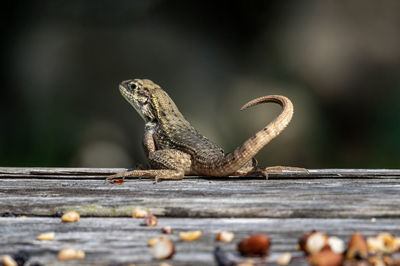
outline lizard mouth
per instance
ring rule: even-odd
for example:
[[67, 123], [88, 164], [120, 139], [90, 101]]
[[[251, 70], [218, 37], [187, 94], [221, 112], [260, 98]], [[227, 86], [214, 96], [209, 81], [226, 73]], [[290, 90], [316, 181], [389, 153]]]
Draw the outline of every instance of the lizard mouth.
[[121, 84], [120, 83], [119, 88], [121, 94], [130, 105], [134, 107], [134, 108], [141, 117], [146, 121], [146, 119], [141, 109], [137, 100], [132, 92], [125, 86]]

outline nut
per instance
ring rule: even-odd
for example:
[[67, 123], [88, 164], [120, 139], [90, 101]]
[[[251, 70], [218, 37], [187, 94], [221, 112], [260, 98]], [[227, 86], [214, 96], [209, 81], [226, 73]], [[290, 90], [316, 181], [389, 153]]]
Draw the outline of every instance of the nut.
[[191, 231], [187, 232], [180, 232], [179, 235], [180, 239], [184, 241], [192, 241], [196, 240], [201, 237], [202, 233], [201, 231]]
[[1, 263], [5, 265], [3, 266], [18, 266], [17, 262], [9, 255], [3, 255], [2, 258], [1, 262], [3, 262]]
[[247, 256], [255, 255], [256, 256], [262, 256], [266, 254], [270, 246], [270, 240], [268, 236], [264, 234], [254, 234], [242, 240], [238, 245], [238, 250], [242, 255]]
[[309, 237], [314, 234], [318, 232], [315, 230], [312, 231], [302, 236], [299, 240], [298, 245], [298, 249], [303, 251], [308, 254], [308, 251], [306, 249], [306, 245]]
[[342, 264], [343, 259], [343, 255], [341, 254], [336, 253], [328, 249], [327, 250], [323, 250], [317, 253], [311, 255], [307, 258], [308, 262], [312, 265], [321, 266], [338, 266]]
[[36, 238], [39, 240], [45, 240], [49, 241], [53, 240], [55, 236], [55, 232], [46, 232], [41, 234]]
[[305, 250], [307, 254], [314, 254], [320, 252], [323, 248], [327, 246], [328, 242], [328, 236], [320, 232], [315, 232], [311, 234], [306, 241]]
[[79, 212], [71, 211], [66, 213], [61, 217], [62, 222], [75, 222], [79, 220], [80, 216]]
[[151, 254], [154, 258], [159, 259], [167, 259], [171, 258], [174, 254], [175, 252], [175, 248], [173, 242], [172, 242], [166, 237], [162, 237], [152, 246], [151, 250]]
[[221, 231], [223, 232], [219, 232], [216, 236], [216, 240], [222, 242], [228, 243], [232, 241], [234, 237], [234, 233], [233, 232]]
[[327, 241], [330, 248], [333, 252], [342, 254], [344, 252], [345, 248], [345, 244], [343, 240], [337, 237], [329, 237]]
[[346, 253], [346, 259], [350, 259], [359, 258], [364, 259], [367, 257], [368, 253], [368, 248], [367, 243], [364, 238], [362, 234], [358, 233], [354, 233], [351, 237], [349, 241]]
[[381, 239], [382, 243], [383, 242], [385, 249], [381, 251], [386, 252], [393, 252], [396, 250], [395, 241], [396, 241], [394, 237], [390, 233], [382, 232], [384, 233], [379, 233], [377, 236], [378, 239]]
[[77, 251], [73, 248], [66, 248], [59, 251], [58, 255], [58, 259], [61, 260], [78, 259], [82, 259], [85, 257], [85, 253], [82, 251]]
[[367, 238], [367, 243], [369, 251], [374, 252], [378, 252], [389, 253], [394, 252], [398, 250], [400, 246], [400, 240], [399, 238], [395, 238], [389, 233], [380, 233], [375, 237], [371, 237]]
[[145, 218], [148, 214], [149, 213], [145, 210], [137, 208], [138, 209], [135, 209], [132, 213], [132, 217], [135, 218]]
[[171, 226], [166, 226], [161, 229], [162, 233], [167, 234], [173, 234], [173, 230], [172, 230]]
[[280, 265], [288, 265], [290, 263], [291, 259], [291, 253], [287, 252], [285, 253], [283, 253], [278, 259], [276, 263]]
[[372, 252], [380, 252], [384, 250], [385, 250], [385, 245], [382, 238], [374, 237], [369, 237], [368, 236], [367, 241], [368, 250]]
[[158, 224], [158, 220], [157, 217], [151, 214], [150, 214], [146, 215], [146, 216], [144, 220], [144, 225], [147, 226], [156, 226]]

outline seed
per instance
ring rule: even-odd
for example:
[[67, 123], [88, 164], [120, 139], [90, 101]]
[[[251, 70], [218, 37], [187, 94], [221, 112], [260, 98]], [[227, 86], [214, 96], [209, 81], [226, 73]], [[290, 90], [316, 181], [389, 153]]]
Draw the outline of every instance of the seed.
[[76, 255], [76, 253], [75, 249], [71, 248], [66, 248], [59, 251], [58, 255], [58, 259], [63, 260], [65, 260], [74, 259]]
[[156, 226], [158, 224], [158, 220], [156, 216], [149, 214], [145, 217], [144, 221], [144, 225], [147, 226]]
[[79, 250], [77, 251], [73, 248], [66, 248], [59, 251], [58, 255], [58, 259], [61, 260], [79, 259], [83, 259], [85, 257], [85, 253], [83, 251]]
[[161, 229], [162, 231], [162, 233], [167, 234], [172, 234], [173, 232], [172, 228], [170, 227], [172, 226], [166, 226]]
[[39, 240], [45, 240], [49, 241], [53, 240], [55, 236], [55, 232], [46, 232], [41, 234], [36, 238]]
[[290, 263], [291, 259], [291, 253], [287, 252], [285, 253], [283, 253], [278, 259], [276, 263], [280, 265], [288, 265]]
[[132, 213], [132, 217], [135, 218], [145, 218], [148, 214], [149, 213], [145, 210], [141, 209], [135, 209]]
[[196, 240], [201, 237], [202, 233], [201, 231], [191, 231], [187, 232], [180, 232], [179, 235], [180, 239], [184, 241], [192, 241]]
[[228, 243], [232, 241], [234, 237], [234, 233], [233, 232], [221, 231], [223, 232], [219, 232], [216, 237], [216, 240], [222, 242]]
[[66, 213], [61, 217], [61, 220], [64, 222], [75, 222], [79, 220], [80, 216], [79, 212], [71, 211]]
[[18, 266], [17, 262], [9, 255], [3, 255], [2, 258], [2, 264], [4, 264], [4, 266]]

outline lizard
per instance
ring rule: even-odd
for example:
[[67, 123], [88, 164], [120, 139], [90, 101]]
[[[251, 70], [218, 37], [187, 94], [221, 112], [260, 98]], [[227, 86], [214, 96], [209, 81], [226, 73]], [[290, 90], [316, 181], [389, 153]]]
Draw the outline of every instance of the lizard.
[[293, 104], [287, 97], [279, 95], [272, 95], [260, 97], [250, 101], [242, 106], [240, 110], [245, 110], [250, 107], [263, 103], [273, 102], [282, 106], [282, 111], [275, 119], [238, 147], [232, 153], [225, 154], [222, 148], [198, 132], [184, 117], [166, 91], [149, 79], [131, 79], [123, 81], [119, 84], [120, 93], [134, 108], [143, 119], [145, 124], [143, 143], [145, 154], [151, 166], [150, 170], [134, 170], [122, 172], [109, 176], [105, 181], [111, 181], [117, 178], [124, 178], [129, 176], [155, 178], [156, 182], [160, 179], [173, 180], [180, 180], [186, 175], [213, 176], [217, 177], [230, 176], [263, 176], [267, 178], [269, 172], [281, 171], [281, 169], [291, 169], [308, 171], [302, 168], [290, 167], [257, 167], [257, 161], [253, 158], [261, 149], [284, 130], [291, 120], [293, 115]]

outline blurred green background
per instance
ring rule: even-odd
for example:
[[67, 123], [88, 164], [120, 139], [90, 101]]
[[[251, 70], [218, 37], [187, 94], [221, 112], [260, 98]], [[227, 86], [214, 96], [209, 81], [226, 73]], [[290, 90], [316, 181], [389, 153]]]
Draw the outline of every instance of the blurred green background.
[[347, 167], [352, 168], [400, 168], [400, 1], [351, 1], [172, 1], [161, 0], [139, 1], [4, 1], [2, 5], [0, 125], [0, 166], [130, 167], [146, 162], [141, 145], [144, 123], [136, 112], [120, 95], [117, 86], [120, 81], [132, 78], [148, 78], [162, 86], [170, 95], [187, 119], [202, 133], [222, 146], [226, 152], [231, 151], [277, 115], [281, 109], [273, 104], [263, 105], [240, 113], [239, 108], [253, 98], [270, 94], [282, 94], [292, 99], [296, 113], [289, 127], [256, 156], [262, 166], [285, 165], [313, 168]]

